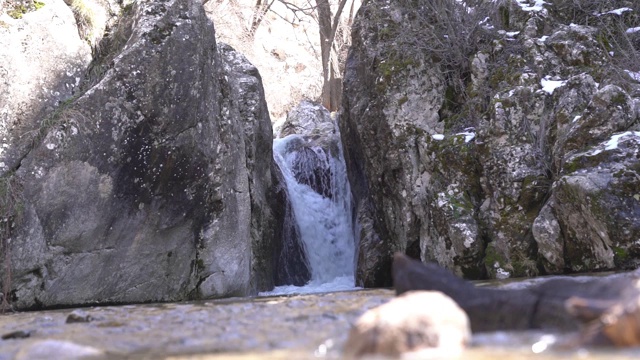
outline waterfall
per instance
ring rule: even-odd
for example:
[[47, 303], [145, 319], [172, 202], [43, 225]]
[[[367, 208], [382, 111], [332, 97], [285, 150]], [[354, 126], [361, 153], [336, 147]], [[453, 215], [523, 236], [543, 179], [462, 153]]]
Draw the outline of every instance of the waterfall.
[[316, 139], [308, 140], [305, 136], [293, 134], [273, 141], [274, 157], [283, 175], [287, 188], [287, 193], [295, 220], [296, 229], [306, 257], [305, 261], [310, 271], [310, 280], [304, 287], [281, 286], [266, 295], [275, 294], [342, 290], [353, 289], [355, 285], [354, 274], [355, 249], [352, 217], [351, 194], [341, 144], [337, 135], [321, 144]]

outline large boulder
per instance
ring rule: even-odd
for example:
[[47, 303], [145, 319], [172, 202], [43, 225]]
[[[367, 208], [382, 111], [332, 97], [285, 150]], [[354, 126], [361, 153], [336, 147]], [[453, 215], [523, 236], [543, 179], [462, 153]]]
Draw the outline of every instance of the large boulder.
[[[353, 40], [346, 67], [340, 125], [360, 232], [358, 283], [367, 286], [389, 285], [388, 272], [393, 251], [400, 251], [412, 257], [434, 262], [468, 278], [493, 278], [620, 268], [634, 265], [638, 255], [628, 239], [640, 237], [640, 216], [630, 191], [604, 190], [609, 181], [581, 183], [592, 188], [568, 199], [567, 184], [575, 189], [576, 158], [604, 147], [614, 134], [637, 130], [640, 119], [640, 83], [626, 59], [636, 56], [639, 33], [624, 30], [640, 26], [640, 18], [631, 11], [610, 11], [633, 6], [629, 1], [616, 1], [587, 10], [557, 0], [538, 6], [521, 1], [495, 2], [436, 1], [427, 2], [371, 0], [362, 6], [353, 25]], [[633, 188], [633, 156], [610, 159], [590, 156], [592, 171], [609, 178], [629, 164], [628, 175], [614, 177], [621, 187]], [[621, 240], [599, 240], [606, 235], [591, 236], [623, 218], [625, 225]], [[565, 17], [571, 5], [576, 18], [569, 21]], [[593, 211], [603, 214], [625, 214], [601, 219]]]
[[614, 134], [607, 140], [593, 147], [589, 150], [568, 156], [565, 161], [565, 174], [555, 184], [550, 206], [564, 235], [555, 251], [550, 251], [545, 257], [564, 258], [565, 266], [574, 271], [583, 271], [595, 269], [636, 269], [640, 264], [640, 245], [637, 241], [640, 230], [640, 160], [637, 155], [640, 151], [640, 132], [633, 131]]
[[46, 115], [33, 114], [33, 121], [41, 124], [40, 135], [21, 145], [29, 151], [2, 178], [4, 202], [11, 204], [11, 212], [3, 215], [2, 288], [15, 308], [112, 302], [133, 302], [248, 295], [273, 287], [271, 256], [275, 224], [271, 206], [272, 178], [271, 126], [258, 71], [231, 47], [216, 44], [213, 24], [206, 16], [199, 0], [174, 0], [161, 2], [142, 1], [126, 8], [116, 28], [110, 31], [123, 41], [112, 40], [94, 60], [93, 72], [87, 75], [86, 89]]

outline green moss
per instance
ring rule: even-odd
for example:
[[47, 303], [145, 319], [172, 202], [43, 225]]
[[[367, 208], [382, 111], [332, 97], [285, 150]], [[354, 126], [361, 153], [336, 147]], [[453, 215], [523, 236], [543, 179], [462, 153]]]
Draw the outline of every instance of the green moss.
[[580, 166], [577, 161], [572, 161], [564, 164], [564, 168], [563, 169], [565, 174], [573, 173], [574, 172], [580, 169]]
[[377, 69], [379, 75], [381, 79], [377, 85], [379, 91], [383, 92], [392, 82], [395, 77], [410, 67], [415, 65], [415, 60], [407, 58], [403, 58], [397, 55], [393, 55], [385, 60], [380, 62]]
[[489, 243], [485, 251], [485, 256], [483, 261], [485, 266], [487, 270], [491, 272], [495, 272], [495, 264], [498, 264], [498, 266], [503, 266], [504, 263], [506, 263], [505, 259], [499, 254], [493, 243]]
[[197, 259], [196, 262], [196, 268], [197, 272], [203, 272], [205, 269], [205, 267], [203, 259]]
[[596, 41], [604, 48], [606, 52], [609, 52], [613, 50], [613, 48], [607, 36], [604, 32], [599, 32], [596, 36]]
[[474, 207], [472, 203], [466, 194], [462, 193], [457, 196], [453, 195], [447, 195], [447, 199], [452, 208], [454, 212], [454, 216], [459, 215], [466, 213], [472, 212]]
[[614, 262], [619, 262], [617, 261], [623, 262], [629, 259], [630, 255], [627, 249], [625, 249], [621, 247], [613, 247], [612, 249], [614, 253]]
[[509, 28], [510, 20], [510, 11], [509, 7], [505, 5], [498, 6], [498, 10], [501, 22], [504, 29], [508, 29]]
[[95, 14], [92, 8], [83, 0], [71, 0], [69, 6], [72, 10], [78, 27], [79, 32], [82, 38], [91, 44], [96, 34], [95, 34], [97, 23], [96, 24]]
[[626, 105], [627, 103], [627, 99], [624, 93], [622, 92], [617, 92], [611, 99], [611, 103], [614, 105]]
[[401, 97], [398, 101], [398, 106], [402, 106], [404, 104], [408, 101], [408, 97], [406, 96]]
[[513, 277], [530, 277], [537, 276], [539, 272], [537, 266], [536, 262], [530, 259], [525, 259], [521, 260], [515, 260], [512, 262], [513, 270]]
[[37, 1], [29, 0], [27, 1], [21, 1], [15, 3], [9, 2], [8, 6], [11, 8], [6, 12], [9, 16], [15, 19], [22, 19], [23, 15], [29, 12], [35, 11], [41, 8], [45, 5], [43, 2]]
[[386, 39], [390, 37], [392, 31], [391, 30], [389, 27], [384, 27], [380, 29], [378, 33], [379, 38], [382, 40]]
[[7, 12], [7, 14], [11, 17], [15, 19], [21, 19], [25, 13], [29, 12], [28, 11], [26, 7], [22, 5], [17, 5], [12, 9]]

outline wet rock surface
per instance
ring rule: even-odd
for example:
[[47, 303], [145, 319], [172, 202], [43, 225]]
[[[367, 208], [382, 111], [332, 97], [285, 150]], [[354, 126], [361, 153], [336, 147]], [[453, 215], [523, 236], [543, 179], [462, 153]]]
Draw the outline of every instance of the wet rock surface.
[[[257, 359], [344, 359], [344, 343], [352, 326], [363, 313], [385, 303], [395, 296], [392, 290], [362, 290], [348, 292], [280, 297], [233, 299], [188, 303], [178, 303], [93, 307], [77, 309], [95, 319], [87, 323], [65, 323], [72, 309], [28, 312], [0, 315], [0, 360], [67, 359]], [[593, 360], [600, 359], [633, 359], [640, 355], [637, 349], [626, 351], [587, 348], [575, 351], [564, 348], [553, 350], [554, 344], [572, 341], [560, 334], [531, 331], [523, 332], [474, 333], [470, 346], [457, 358], [470, 360], [503, 359], [546, 359], [550, 360], [571, 359]]]
[[287, 351], [281, 358], [314, 358], [317, 351], [322, 356], [338, 356], [351, 325], [365, 310], [378, 306], [390, 299], [393, 295], [392, 290], [373, 290], [366, 291], [251, 299], [233, 299], [192, 303], [85, 308], [81, 310], [83, 314], [92, 318], [91, 322], [66, 322], [69, 315], [79, 310], [61, 310], [0, 315], [0, 334], [4, 335], [19, 332], [31, 333], [29, 338], [16, 336], [0, 342], [0, 359], [31, 359], [30, 355], [41, 353], [46, 349], [63, 358], [77, 358], [88, 355], [99, 355], [98, 358], [123, 358], [129, 356], [141, 358], [162, 358], [170, 356], [196, 354], [218, 354], [222, 358], [245, 353], [261, 353], [257, 358], [272, 356], [279, 357], [277, 350]]

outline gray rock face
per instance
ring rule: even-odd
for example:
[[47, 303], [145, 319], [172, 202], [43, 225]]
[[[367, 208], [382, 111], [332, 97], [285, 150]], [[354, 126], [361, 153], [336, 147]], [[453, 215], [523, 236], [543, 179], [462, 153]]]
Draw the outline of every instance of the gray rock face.
[[106, 302], [132, 302], [247, 295], [273, 286], [273, 274], [268, 260], [273, 242], [274, 215], [267, 200], [273, 190], [271, 172], [271, 127], [258, 71], [230, 47], [215, 44], [213, 24], [206, 18], [201, 2], [188, 0], [136, 3], [125, 16], [132, 19], [119, 24], [130, 29], [115, 29], [131, 35], [117, 54], [109, 54], [113, 61], [97, 84], [57, 111], [23, 160], [2, 181], [22, 190], [13, 198], [16, 210], [9, 219], [12, 226], [3, 241], [8, 254], [2, 259], [3, 283], [15, 308]]
[[559, 248], [556, 253], [564, 257], [567, 267], [574, 271], [583, 271], [589, 269], [637, 268], [640, 264], [640, 246], [637, 242], [640, 226], [638, 218], [640, 214], [640, 160], [638, 156], [640, 149], [640, 132], [629, 131], [621, 133], [616, 133], [607, 140], [589, 150], [568, 156], [564, 168], [570, 170], [554, 184], [554, 191], [550, 202], [564, 236], [561, 243], [565, 249]]
[[[394, 251], [404, 251], [408, 248], [414, 248], [414, 254], [420, 254], [419, 238], [429, 236], [429, 229], [423, 226], [422, 218], [427, 217], [426, 184], [428, 179], [420, 163], [422, 151], [420, 139], [444, 131], [443, 124], [439, 120], [438, 111], [442, 104], [444, 91], [442, 75], [431, 63], [427, 57], [406, 57], [402, 55], [392, 56], [390, 43], [378, 36], [378, 29], [402, 26], [404, 22], [401, 15], [403, 11], [398, 4], [383, 2], [388, 11], [380, 9], [384, 4], [373, 1], [363, 5], [359, 12], [359, 19], [375, 18], [376, 21], [361, 20], [355, 23], [352, 32], [352, 45], [347, 62], [343, 94], [343, 111], [339, 123], [348, 170], [360, 226], [360, 242], [357, 284], [365, 286], [382, 285], [390, 280], [390, 259]], [[367, 263], [367, 272], [360, 267]], [[366, 278], [360, 277], [366, 272]]]
[[[358, 282], [367, 286], [389, 285], [387, 276], [392, 252], [397, 250], [424, 261], [433, 261], [468, 278], [525, 276], [635, 266], [637, 254], [629, 239], [640, 236], [640, 213], [631, 192], [611, 189], [612, 178], [623, 188], [634, 189], [634, 152], [620, 149], [613, 151], [626, 153], [609, 160], [588, 154], [606, 147], [614, 134], [639, 129], [640, 83], [631, 77], [619, 48], [612, 55], [595, 39], [610, 39], [612, 29], [640, 26], [640, 19], [632, 13], [620, 15], [606, 12], [631, 4], [622, 0], [583, 14], [566, 23], [566, 2], [550, 2], [539, 8], [514, 1], [482, 8], [461, 9], [463, 2], [438, 2], [439, 6], [459, 6], [457, 18], [432, 20], [413, 2], [375, 0], [363, 5], [354, 24], [352, 48], [347, 61], [340, 126], [362, 239], [379, 245], [360, 242]], [[442, 48], [451, 39], [463, 39], [467, 34], [474, 40], [471, 45], [462, 42]], [[438, 25], [445, 21], [460, 33], [447, 33]], [[623, 221], [625, 230], [614, 231], [613, 222]], [[639, 35], [626, 35], [635, 45]], [[633, 140], [620, 141], [625, 144], [636, 144]], [[578, 166], [588, 159], [590, 166]]]

